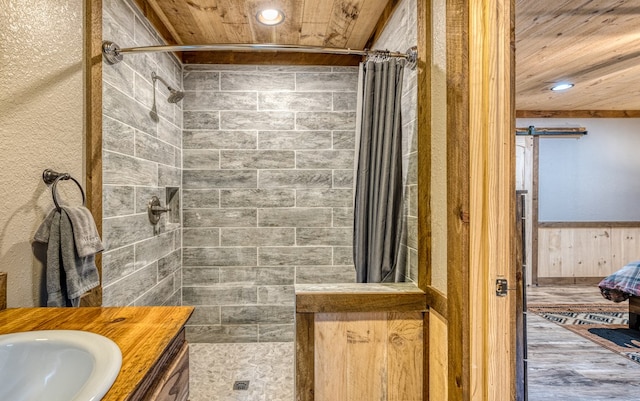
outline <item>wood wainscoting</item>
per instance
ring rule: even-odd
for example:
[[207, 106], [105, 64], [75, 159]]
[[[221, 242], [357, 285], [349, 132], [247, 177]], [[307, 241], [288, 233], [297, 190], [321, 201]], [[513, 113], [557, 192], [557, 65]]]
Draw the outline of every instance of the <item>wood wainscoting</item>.
[[329, 286], [316, 286], [310, 285], [296, 286], [296, 401], [346, 401], [369, 400], [394, 401], [423, 401], [424, 322], [425, 294], [411, 284], [338, 284]]
[[615, 272], [628, 263], [640, 259], [640, 222], [549, 222], [538, 224], [538, 262], [537, 275], [534, 279], [540, 285], [583, 284], [596, 284], [603, 278]]

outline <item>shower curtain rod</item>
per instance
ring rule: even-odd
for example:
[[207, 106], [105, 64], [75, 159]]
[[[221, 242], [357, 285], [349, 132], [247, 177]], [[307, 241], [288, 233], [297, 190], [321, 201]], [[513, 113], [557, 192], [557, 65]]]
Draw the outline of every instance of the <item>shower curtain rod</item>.
[[360, 50], [311, 46], [267, 44], [218, 44], [196, 45], [172, 45], [150, 46], [127, 48], [120, 48], [116, 43], [109, 41], [103, 41], [102, 47], [102, 51], [105, 58], [110, 64], [115, 64], [122, 61], [124, 53], [174, 52], [180, 51], [271, 51], [334, 54], [370, 56], [380, 56], [405, 58], [409, 67], [414, 69], [417, 61], [417, 47], [415, 46], [408, 49], [406, 53], [394, 52], [383, 50]]

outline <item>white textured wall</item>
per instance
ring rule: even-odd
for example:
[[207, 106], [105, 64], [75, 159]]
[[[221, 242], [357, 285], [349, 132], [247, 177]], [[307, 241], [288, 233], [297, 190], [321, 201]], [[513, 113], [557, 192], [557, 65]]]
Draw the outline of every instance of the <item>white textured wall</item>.
[[631, 118], [617, 119], [597, 119], [517, 119], [517, 127], [524, 127], [532, 125], [538, 127], [587, 127], [588, 134], [580, 139], [558, 138], [541, 138], [539, 150], [539, 221], [640, 221], [640, 209], [637, 204], [640, 197], [640, 158], [637, 153], [640, 148], [640, 119]]
[[[43, 269], [32, 254], [32, 236], [46, 213], [53, 206], [49, 190], [40, 178], [45, 167], [67, 172], [83, 180], [83, 67], [82, 63], [83, 5], [82, 0], [42, 0], [31, 2], [16, 0], [0, 0], [0, 115], [0, 250], [0, 271], [8, 271], [8, 307], [31, 307], [39, 303], [39, 287]], [[70, 193], [66, 198], [72, 203], [74, 194]], [[62, 183], [59, 188], [70, 187], [70, 183]]]

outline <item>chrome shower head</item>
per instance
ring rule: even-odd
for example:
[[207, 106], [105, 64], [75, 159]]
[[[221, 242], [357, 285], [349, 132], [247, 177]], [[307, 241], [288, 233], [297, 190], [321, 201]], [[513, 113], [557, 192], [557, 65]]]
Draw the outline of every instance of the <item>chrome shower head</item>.
[[184, 92], [175, 89], [170, 86], [164, 79], [160, 77], [154, 72], [152, 72], [152, 79], [155, 83], [156, 80], [160, 80], [167, 88], [169, 90], [170, 94], [166, 100], [170, 103], [177, 103], [182, 100], [184, 96]]

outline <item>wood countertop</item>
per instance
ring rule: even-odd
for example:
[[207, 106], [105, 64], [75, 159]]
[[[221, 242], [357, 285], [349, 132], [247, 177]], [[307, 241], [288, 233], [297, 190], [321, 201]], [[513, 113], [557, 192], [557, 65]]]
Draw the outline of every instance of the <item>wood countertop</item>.
[[93, 307], [71, 308], [22, 308], [0, 310], [0, 334], [39, 330], [82, 330], [102, 335], [111, 339], [120, 347], [122, 354], [122, 366], [119, 374], [111, 388], [103, 398], [102, 401], [124, 401], [128, 399], [183, 327], [193, 311], [193, 307]]

